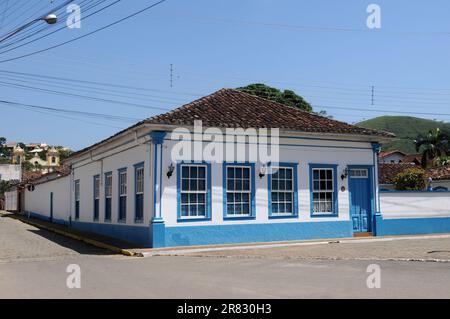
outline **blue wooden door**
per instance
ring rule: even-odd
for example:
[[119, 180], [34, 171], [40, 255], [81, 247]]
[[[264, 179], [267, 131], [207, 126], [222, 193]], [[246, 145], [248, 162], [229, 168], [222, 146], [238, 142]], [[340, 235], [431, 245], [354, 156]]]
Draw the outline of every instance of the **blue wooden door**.
[[359, 168], [349, 168], [349, 181], [350, 203], [350, 213], [353, 225], [353, 232], [371, 232], [372, 200], [373, 196], [372, 192], [370, 168]]

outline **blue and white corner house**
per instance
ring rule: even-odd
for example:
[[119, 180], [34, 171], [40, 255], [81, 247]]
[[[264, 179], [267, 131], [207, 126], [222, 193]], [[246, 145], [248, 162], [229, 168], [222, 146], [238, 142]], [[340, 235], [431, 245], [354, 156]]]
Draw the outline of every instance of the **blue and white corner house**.
[[[388, 222], [380, 208], [377, 174], [377, 155], [380, 143], [392, 137], [389, 133], [367, 130], [298, 110], [233, 90], [222, 90], [170, 112], [145, 120], [103, 141], [73, 154], [65, 163], [71, 170], [70, 175], [37, 184], [34, 191], [26, 193], [25, 209], [40, 217], [49, 218], [51, 206], [57, 219], [75, 228], [114, 237], [145, 247], [161, 247], [345, 237], [350, 237], [358, 232], [384, 234], [395, 232], [397, 222]], [[194, 120], [203, 120], [202, 132], [215, 126], [225, 134], [225, 127], [276, 127], [280, 129], [278, 163], [266, 163], [234, 160], [222, 162], [197, 159], [198, 151], [192, 153], [192, 157], [181, 161], [173, 159], [173, 151], [179, 141], [170, 134], [174, 128], [182, 127], [188, 132], [193, 130]], [[242, 147], [239, 152], [254, 152], [254, 139], [247, 138], [242, 141], [233, 141], [230, 145]], [[445, 225], [437, 231], [450, 231]]]

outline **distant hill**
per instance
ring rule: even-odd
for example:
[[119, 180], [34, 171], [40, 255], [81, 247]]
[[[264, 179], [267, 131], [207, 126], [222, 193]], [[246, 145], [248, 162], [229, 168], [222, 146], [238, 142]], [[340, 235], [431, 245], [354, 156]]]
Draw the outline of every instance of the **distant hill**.
[[387, 151], [397, 149], [407, 153], [416, 153], [413, 141], [416, 139], [419, 134], [425, 134], [430, 130], [438, 128], [445, 132], [450, 133], [450, 123], [426, 119], [404, 116], [381, 116], [355, 124], [356, 125], [367, 128], [382, 130], [391, 132], [397, 135], [397, 140], [387, 144], [383, 145], [383, 150]]

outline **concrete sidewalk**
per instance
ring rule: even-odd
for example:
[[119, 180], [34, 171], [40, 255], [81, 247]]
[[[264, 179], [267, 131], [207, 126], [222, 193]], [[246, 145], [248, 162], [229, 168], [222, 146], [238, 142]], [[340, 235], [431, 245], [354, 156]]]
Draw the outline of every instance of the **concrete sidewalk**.
[[308, 259], [331, 260], [385, 260], [410, 261], [450, 262], [450, 234], [440, 234], [438, 235], [404, 236], [386, 237], [352, 238], [322, 240], [287, 242], [233, 245], [186, 247], [163, 249], [142, 249], [137, 251], [145, 257], [154, 256], [182, 256], [215, 257], [256, 258], [283, 259]]
[[106, 249], [112, 252], [125, 255], [127, 256], [142, 257], [141, 253], [131, 250], [134, 248], [132, 244], [112, 238], [92, 233], [79, 231], [66, 226], [35, 218], [26, 216], [21, 214], [17, 214], [1, 211], [0, 213], [0, 217], [5, 218], [12, 218], [36, 227], [42, 229], [73, 239], [92, 245], [99, 248]]

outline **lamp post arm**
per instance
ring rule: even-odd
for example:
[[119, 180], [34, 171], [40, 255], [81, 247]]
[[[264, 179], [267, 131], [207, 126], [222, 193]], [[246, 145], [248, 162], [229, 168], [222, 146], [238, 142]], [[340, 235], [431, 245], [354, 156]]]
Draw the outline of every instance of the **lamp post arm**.
[[8, 34], [1, 38], [0, 39], [0, 43], [10, 38], [16, 34], [27, 28], [33, 24], [43, 19], [35, 19], [20, 27], [15, 30], [12, 31]]

